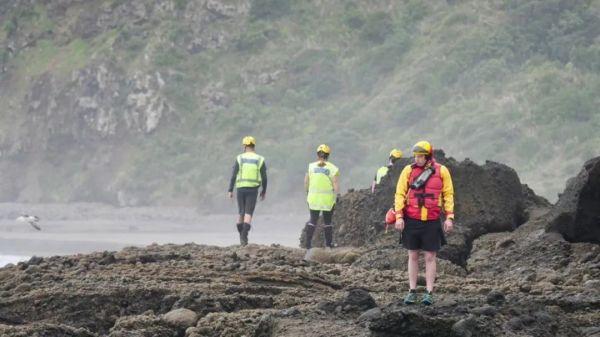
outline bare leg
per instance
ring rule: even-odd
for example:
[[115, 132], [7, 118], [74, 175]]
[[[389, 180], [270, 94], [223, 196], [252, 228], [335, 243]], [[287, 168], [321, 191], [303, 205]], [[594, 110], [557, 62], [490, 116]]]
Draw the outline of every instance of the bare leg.
[[432, 292], [434, 288], [434, 285], [436, 277], [436, 251], [425, 251], [425, 255], [426, 277], [426, 285], [427, 291]]
[[416, 289], [417, 285], [417, 281], [419, 268], [418, 264], [419, 258], [419, 250], [409, 250], [408, 268], [409, 278], [409, 285], [411, 290]]
[[245, 214], [243, 217], [243, 222], [249, 224], [251, 224], [252, 219], [252, 215], [249, 214]]

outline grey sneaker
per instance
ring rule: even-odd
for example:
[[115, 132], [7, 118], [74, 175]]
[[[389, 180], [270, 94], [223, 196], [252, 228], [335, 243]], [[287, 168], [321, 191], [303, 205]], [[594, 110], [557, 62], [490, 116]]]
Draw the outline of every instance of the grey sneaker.
[[404, 304], [408, 305], [413, 304], [415, 304], [417, 300], [417, 296], [416, 291], [413, 290], [408, 292], [404, 299]]
[[431, 292], [425, 292], [422, 299], [422, 304], [426, 305], [428, 306], [433, 304], [434, 300]]

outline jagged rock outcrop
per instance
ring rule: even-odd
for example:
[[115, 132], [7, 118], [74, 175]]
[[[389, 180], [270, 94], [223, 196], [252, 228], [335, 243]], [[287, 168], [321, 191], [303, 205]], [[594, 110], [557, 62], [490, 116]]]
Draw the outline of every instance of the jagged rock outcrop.
[[568, 181], [566, 190], [560, 196], [559, 200], [553, 209], [547, 230], [561, 233], [567, 241], [576, 242], [589, 242], [600, 243], [600, 157], [597, 157], [585, 163], [583, 168], [579, 174]]
[[[26, 202], [55, 201], [97, 201], [125, 206], [148, 203], [147, 194], [125, 183], [136, 179], [123, 179], [126, 167], [133, 168], [132, 153], [140, 154], [140, 139], [147, 139], [162, 128], [166, 129], [181, 121], [181, 114], [192, 111], [177, 111], [181, 98], [174, 98], [174, 92], [180, 91], [181, 71], [159, 65], [172, 62], [170, 52], [176, 48], [187, 57], [208, 50], [231, 46], [239, 36], [241, 23], [248, 14], [250, 2], [246, 0], [222, 1], [112, 1], [81, 4], [73, 0], [41, 1], [19, 0], [1, 3], [2, 18], [11, 25], [0, 38], [0, 95], [6, 108], [2, 113], [3, 119], [11, 124], [11, 132], [1, 134], [0, 143], [0, 200]], [[189, 101], [204, 100], [203, 113], [226, 107], [231, 103], [227, 90], [215, 87], [222, 81], [206, 82], [185, 97]], [[59, 181], [70, 181], [63, 184], [64, 193], [39, 181]], [[44, 25], [45, 29], [37, 29], [36, 22]], [[211, 120], [206, 119], [206, 128], [210, 128]], [[175, 29], [179, 24], [187, 29]]]
[[[533, 205], [548, 206], [547, 201], [537, 196], [527, 187], [522, 185], [516, 172], [506, 165], [489, 161], [483, 165], [479, 165], [469, 160], [458, 162], [452, 158], [447, 158], [444, 152], [440, 150], [435, 153], [436, 161], [448, 167], [452, 175], [455, 192], [456, 231], [448, 236], [448, 245], [444, 247], [439, 256], [456, 264], [465, 265], [470, 249], [471, 242], [476, 238], [486, 233], [512, 231], [527, 220], [526, 208]], [[398, 236], [391, 234], [395, 231], [390, 228], [387, 234], [382, 230], [385, 213], [393, 204], [396, 183], [403, 167], [411, 163], [411, 159], [403, 159], [395, 165], [377, 188], [374, 194], [369, 190], [352, 191], [340, 198], [334, 212], [335, 240], [339, 245], [361, 246], [375, 243], [389, 245], [393, 245]], [[303, 235], [300, 240], [303, 244]], [[321, 244], [317, 238], [317, 244]]]

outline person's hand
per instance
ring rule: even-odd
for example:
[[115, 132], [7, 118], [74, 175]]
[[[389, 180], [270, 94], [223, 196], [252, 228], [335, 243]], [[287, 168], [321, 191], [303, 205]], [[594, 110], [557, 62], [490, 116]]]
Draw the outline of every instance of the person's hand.
[[453, 220], [451, 219], [446, 219], [444, 223], [444, 231], [445, 233], [449, 233], [452, 232], [453, 228]]
[[229, 199], [233, 199], [233, 192], [228, 192], [228, 197]]
[[266, 196], [266, 191], [265, 193], [264, 191], [260, 193], [260, 200], [263, 201], [264, 201]]
[[398, 231], [403, 231], [405, 226], [405, 223], [403, 218], [397, 218], [395, 224], [395, 229], [400, 230]]

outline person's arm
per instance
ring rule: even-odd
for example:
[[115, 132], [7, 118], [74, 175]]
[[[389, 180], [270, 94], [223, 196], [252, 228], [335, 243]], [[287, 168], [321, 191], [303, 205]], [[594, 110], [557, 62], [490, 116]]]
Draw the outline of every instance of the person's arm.
[[375, 191], [376, 182], [374, 179], [371, 186], [371, 192], [374, 193]]
[[304, 188], [306, 193], [308, 193], [309, 189], [309, 174], [307, 173], [305, 174], [304, 183]]
[[454, 193], [453, 184], [449, 170], [444, 166], [442, 165], [440, 173], [442, 179], [443, 187], [442, 185], [443, 208], [447, 219], [454, 219]]
[[403, 218], [403, 210], [405, 206], [406, 198], [408, 191], [408, 183], [410, 175], [411, 170], [412, 170], [411, 166], [406, 166], [401, 173], [396, 187], [395, 198], [395, 203], [394, 207], [396, 214], [396, 219]]
[[228, 191], [230, 193], [234, 192], [233, 191], [237, 175], [239, 171], [239, 165], [237, 161], [237, 159], [233, 167], [231, 179], [230, 177], [230, 183]]
[[337, 195], [339, 192], [339, 174], [338, 174], [333, 177], [333, 183], [334, 193]]
[[264, 201], [265, 194], [266, 196], [267, 186], [267, 172], [266, 163], [263, 163], [263, 164], [260, 169], [261, 178], [262, 182], [261, 181], [262, 187], [261, 197]]

